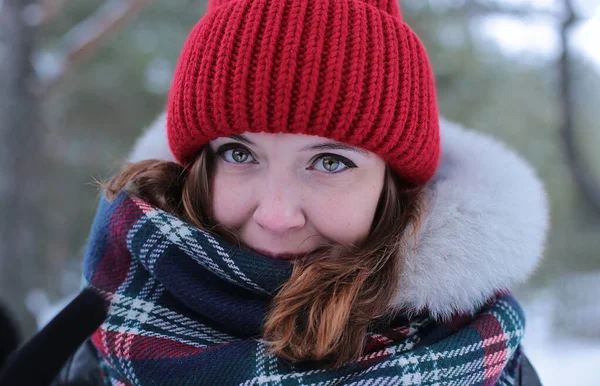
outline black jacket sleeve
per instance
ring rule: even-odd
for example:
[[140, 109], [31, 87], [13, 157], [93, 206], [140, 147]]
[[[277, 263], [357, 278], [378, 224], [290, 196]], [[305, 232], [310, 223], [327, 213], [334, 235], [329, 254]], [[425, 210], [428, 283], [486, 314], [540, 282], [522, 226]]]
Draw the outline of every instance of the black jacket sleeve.
[[82, 344], [102, 323], [106, 317], [108, 309], [108, 304], [103, 297], [91, 288], [85, 289], [50, 322], [43, 329], [16, 351], [11, 354], [5, 365], [0, 372], [0, 386], [27, 385], [49, 385]]
[[542, 386], [541, 382], [538, 375], [536, 371], [528, 359], [524, 354], [518, 371], [517, 378], [515, 384], [518, 386]]
[[99, 358], [97, 352], [89, 340], [83, 343], [71, 358], [70, 357], [53, 382], [50, 386], [103, 386], [103, 381], [100, 373]]
[[11, 353], [17, 349], [21, 341], [19, 329], [17, 327], [12, 315], [10, 313], [1, 303], [0, 305], [0, 369], [2, 369], [7, 361]]

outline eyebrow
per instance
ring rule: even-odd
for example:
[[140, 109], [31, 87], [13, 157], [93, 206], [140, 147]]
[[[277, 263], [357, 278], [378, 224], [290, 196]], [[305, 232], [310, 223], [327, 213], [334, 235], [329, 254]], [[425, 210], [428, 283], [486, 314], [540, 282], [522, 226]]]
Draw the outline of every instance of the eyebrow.
[[[364, 156], [370, 156], [369, 152], [363, 149], [355, 147], [338, 142], [326, 142], [307, 146], [299, 150], [302, 151], [312, 151], [335, 150], [339, 150], [352, 151], [360, 154]], [[251, 146], [256, 146], [255, 144], [243, 135], [232, 135], [228, 137]]]
[[244, 136], [242, 135], [230, 135], [229, 138], [233, 139], [251, 146], [256, 146], [255, 144]]
[[327, 142], [323, 143], [312, 145], [302, 148], [301, 151], [310, 151], [333, 150], [339, 150], [352, 151], [368, 157], [370, 153], [365, 150], [355, 147], [341, 143], [337, 142]]

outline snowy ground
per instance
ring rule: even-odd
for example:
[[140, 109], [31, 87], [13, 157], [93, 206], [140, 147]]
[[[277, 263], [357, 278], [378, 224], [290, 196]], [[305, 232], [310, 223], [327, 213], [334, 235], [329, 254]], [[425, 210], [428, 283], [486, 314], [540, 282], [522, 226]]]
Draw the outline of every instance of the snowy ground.
[[[527, 318], [527, 325], [525, 337], [523, 343], [524, 350], [539, 375], [544, 386], [600, 386], [600, 339], [585, 338], [574, 334], [554, 332], [552, 328], [552, 317], [557, 298], [549, 293], [541, 295], [529, 304], [523, 304]], [[600, 324], [598, 318], [588, 318], [587, 324], [598, 331]], [[579, 320], [583, 319], [575, 312], [569, 312], [568, 316]], [[600, 314], [600, 303], [595, 308]]]
[[595, 386], [600, 385], [600, 342], [593, 342], [587, 341], [573, 337], [566, 337], [552, 342], [546, 341], [539, 344], [535, 344], [528, 338], [528, 342], [524, 347], [526, 353], [531, 362], [536, 369], [544, 386]]

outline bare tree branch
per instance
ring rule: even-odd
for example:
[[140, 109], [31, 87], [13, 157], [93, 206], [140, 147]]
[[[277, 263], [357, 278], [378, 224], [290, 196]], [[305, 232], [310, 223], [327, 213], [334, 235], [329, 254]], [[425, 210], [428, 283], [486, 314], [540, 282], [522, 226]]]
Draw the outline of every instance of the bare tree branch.
[[42, 0], [40, 4], [42, 11], [41, 13], [42, 15], [40, 22], [40, 25], [46, 25], [54, 19], [61, 9], [63, 9], [66, 4], [69, 0]]
[[455, 6], [451, 6], [445, 11], [449, 15], [454, 14], [469, 18], [479, 16], [500, 15], [517, 17], [521, 18], [528, 17], [547, 17], [556, 18], [560, 17], [560, 14], [553, 10], [530, 6], [514, 5], [504, 3], [487, 1], [473, 0]]
[[569, 33], [572, 26], [579, 20], [574, 11], [571, 0], [564, 0], [565, 9], [566, 15], [561, 25], [561, 41], [563, 49], [559, 62], [561, 95], [562, 99], [562, 112], [563, 116], [562, 133], [568, 165], [582, 189], [600, 214], [600, 187], [597, 181], [595, 181], [587, 165], [581, 158], [577, 150], [574, 130], [574, 121], [571, 70], [569, 40]]
[[100, 45], [122, 27], [128, 19], [148, 4], [152, 0], [107, 0], [96, 12], [78, 24], [65, 35], [60, 45], [61, 47], [57, 55], [60, 65], [57, 70], [46, 79], [42, 76], [43, 85], [40, 93], [47, 94], [56, 88], [73, 70], [79, 64], [87, 59], [98, 49]]

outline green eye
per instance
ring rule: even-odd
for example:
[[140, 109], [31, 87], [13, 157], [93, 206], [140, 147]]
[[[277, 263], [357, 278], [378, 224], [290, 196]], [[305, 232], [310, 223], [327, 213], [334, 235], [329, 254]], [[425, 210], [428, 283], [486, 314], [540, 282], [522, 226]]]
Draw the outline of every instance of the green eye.
[[246, 164], [256, 162], [250, 151], [240, 146], [233, 144], [226, 144], [217, 150], [216, 154], [221, 157], [224, 161], [235, 164]]
[[333, 172], [337, 171], [338, 167], [340, 166], [340, 162], [332, 157], [324, 157], [322, 160], [322, 164], [324, 169], [328, 171]]
[[319, 171], [332, 174], [334, 173], [338, 173], [350, 168], [356, 168], [356, 165], [351, 161], [343, 157], [337, 155], [329, 154], [324, 154], [315, 159], [311, 167]]
[[247, 152], [240, 149], [236, 149], [231, 151], [231, 156], [234, 161], [238, 163], [243, 163], [248, 159], [250, 155]]

